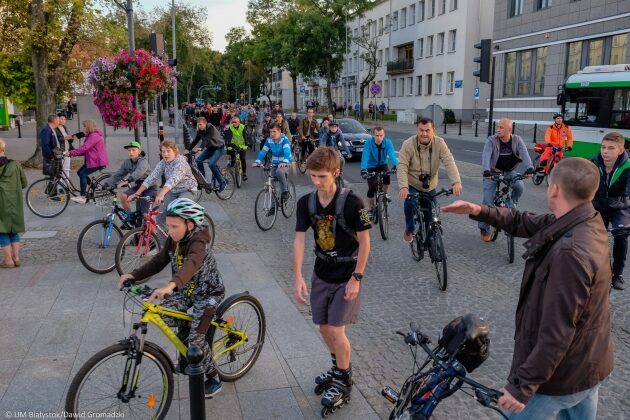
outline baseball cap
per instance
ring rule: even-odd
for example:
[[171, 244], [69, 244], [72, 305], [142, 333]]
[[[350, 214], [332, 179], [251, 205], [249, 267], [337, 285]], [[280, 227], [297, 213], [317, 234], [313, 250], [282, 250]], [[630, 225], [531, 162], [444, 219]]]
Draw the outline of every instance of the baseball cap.
[[141, 150], [142, 149], [140, 143], [136, 141], [132, 141], [123, 147], [126, 149], [131, 148], [136, 148]]

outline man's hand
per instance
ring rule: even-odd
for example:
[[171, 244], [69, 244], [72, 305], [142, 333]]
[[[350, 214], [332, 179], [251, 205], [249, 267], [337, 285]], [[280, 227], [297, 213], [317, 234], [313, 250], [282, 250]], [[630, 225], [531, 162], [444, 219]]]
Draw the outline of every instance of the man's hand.
[[252, 167], [259, 167], [261, 165], [260, 162], [254, 162], [252, 165]]
[[530, 167], [532, 168], [528, 168], [524, 173], [524, 176], [529, 178], [530, 177], [534, 175], [535, 171], [533, 167]]
[[478, 216], [481, 210], [481, 206], [476, 204], [460, 200], [458, 200], [453, 203], [443, 207], [441, 209], [443, 212], [459, 214], [469, 214], [474, 216]]
[[363, 180], [367, 179], [368, 175], [367, 171], [366, 170], [362, 170], [361, 172], [361, 176]]
[[126, 274], [122, 274], [119, 278], [117, 282], [117, 288], [121, 291], [123, 287], [123, 283], [127, 280], [134, 280], [134, 278], [131, 274], [127, 273]]
[[306, 298], [308, 297], [308, 289], [306, 283], [301, 275], [295, 278], [294, 283], [294, 288], [293, 290], [295, 299], [302, 304], [306, 304], [307, 302]]
[[461, 182], [457, 182], [452, 185], [453, 193], [456, 196], [460, 196], [462, 192], [462, 186]]
[[151, 295], [148, 300], [151, 302], [158, 300], [162, 301], [163, 300], [173, 293], [174, 289], [176, 288], [176, 284], [172, 282], [168, 282], [170, 283], [166, 286], [158, 289], [155, 289]]
[[164, 200], [166, 193], [161, 191], [156, 196], [154, 202], [154, 204], [158, 206], [162, 204]]
[[404, 187], [400, 189], [399, 193], [399, 197], [401, 200], [405, 200], [409, 195], [409, 189], [406, 187]]
[[494, 175], [492, 171], [484, 171], [483, 173], [483, 177], [487, 179], [492, 179]]
[[346, 285], [344, 299], [350, 301], [354, 300], [358, 296], [360, 288], [360, 284], [361, 282], [356, 280], [353, 276], [349, 280]]
[[191, 151], [196, 152], [197, 152], [201, 151], [201, 147], [196, 147]]
[[520, 413], [525, 407], [525, 404], [522, 403], [514, 398], [508, 391], [503, 388], [498, 390], [504, 394], [498, 400], [498, 405], [502, 408], [516, 413]]
[[137, 197], [138, 195], [135, 193], [132, 194], [127, 197], [127, 202], [130, 203], [134, 201]]

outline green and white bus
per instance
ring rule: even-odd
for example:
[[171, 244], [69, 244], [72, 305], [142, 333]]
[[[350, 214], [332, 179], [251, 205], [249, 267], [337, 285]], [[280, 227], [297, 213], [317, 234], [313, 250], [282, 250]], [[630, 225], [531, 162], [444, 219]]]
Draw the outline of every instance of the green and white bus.
[[573, 150], [568, 155], [590, 158], [598, 153], [601, 140], [606, 133], [613, 131], [622, 133], [626, 139], [626, 149], [630, 149], [630, 64], [590, 66], [579, 72], [568, 77], [558, 97], [558, 105], [562, 106], [562, 112], [566, 123], [572, 130], [574, 143]]

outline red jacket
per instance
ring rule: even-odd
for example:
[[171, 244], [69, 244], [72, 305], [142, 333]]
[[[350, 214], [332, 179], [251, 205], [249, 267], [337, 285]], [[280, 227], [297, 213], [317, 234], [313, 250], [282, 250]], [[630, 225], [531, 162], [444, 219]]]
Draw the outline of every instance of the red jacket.
[[547, 128], [545, 135], [545, 143], [550, 144], [553, 146], [573, 147], [573, 142], [572, 133], [570, 129], [567, 125], [563, 124], [558, 128], [553, 124]]

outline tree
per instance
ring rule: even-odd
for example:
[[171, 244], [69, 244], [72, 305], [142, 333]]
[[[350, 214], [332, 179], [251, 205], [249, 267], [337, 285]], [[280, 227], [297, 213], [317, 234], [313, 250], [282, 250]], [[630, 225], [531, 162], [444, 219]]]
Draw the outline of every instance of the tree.
[[[353, 42], [355, 42], [362, 51], [359, 56], [364, 62], [367, 67], [367, 72], [359, 84], [360, 94], [360, 119], [363, 120], [364, 100], [365, 88], [369, 86], [370, 82], [375, 78], [377, 69], [380, 65], [377, 55], [380, 41], [380, 36], [370, 37], [369, 30], [363, 32], [360, 36], [353, 38]], [[365, 26], [369, 27], [373, 20], [368, 20]]]

